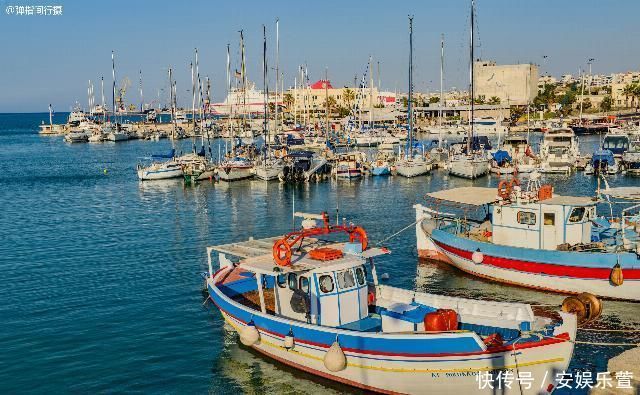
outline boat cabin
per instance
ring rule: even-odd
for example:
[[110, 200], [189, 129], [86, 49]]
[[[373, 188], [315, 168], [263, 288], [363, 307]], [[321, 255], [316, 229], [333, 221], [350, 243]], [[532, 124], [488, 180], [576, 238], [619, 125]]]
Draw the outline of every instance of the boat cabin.
[[448, 227], [458, 227], [450, 231], [467, 233], [469, 237], [499, 245], [537, 249], [556, 250], [562, 245], [589, 244], [592, 240], [592, 222], [596, 217], [596, 202], [589, 197], [560, 196], [552, 193], [549, 185], [533, 192], [524, 191], [518, 186], [513, 186], [508, 200], [500, 196], [501, 191], [494, 188], [478, 187], [464, 187], [429, 193], [428, 197], [437, 201], [444, 201], [455, 204], [484, 207], [485, 218], [466, 225], [451, 223]]

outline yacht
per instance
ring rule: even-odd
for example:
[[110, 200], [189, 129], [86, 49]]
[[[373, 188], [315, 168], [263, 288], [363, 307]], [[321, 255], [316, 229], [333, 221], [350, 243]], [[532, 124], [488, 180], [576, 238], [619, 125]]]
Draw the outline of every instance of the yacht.
[[518, 173], [529, 173], [535, 170], [538, 166], [536, 158], [526, 137], [519, 135], [508, 135], [502, 144], [502, 150], [506, 151], [511, 157]]
[[622, 158], [627, 174], [632, 175], [640, 175], [640, 135], [631, 142], [628, 150], [623, 154]]
[[566, 128], [551, 129], [545, 135], [540, 150], [541, 163], [541, 173], [568, 173], [572, 171], [575, 165], [576, 160], [579, 155], [578, 143], [575, 134], [572, 129]]

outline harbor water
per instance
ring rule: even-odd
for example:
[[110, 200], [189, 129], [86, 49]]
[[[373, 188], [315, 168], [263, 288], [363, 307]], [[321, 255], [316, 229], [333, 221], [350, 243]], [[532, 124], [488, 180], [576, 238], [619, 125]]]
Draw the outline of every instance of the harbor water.
[[[66, 144], [61, 137], [38, 136], [38, 126], [49, 114], [0, 114], [0, 315], [3, 319], [0, 328], [0, 387], [3, 393], [38, 392], [270, 393], [341, 393], [358, 391], [307, 375], [270, 361], [239, 345], [234, 335], [225, 330], [219, 311], [204, 303], [201, 273], [207, 270], [205, 246], [281, 234], [292, 229], [292, 211], [327, 212], [363, 226], [374, 243], [411, 224], [416, 217], [411, 205], [423, 201], [426, 192], [467, 185], [496, 187], [500, 179], [495, 175], [471, 181], [448, 177], [440, 169], [427, 176], [408, 179], [397, 177], [369, 177], [355, 181], [331, 181], [293, 186], [256, 180], [187, 186], [181, 181], [138, 182], [134, 168], [141, 157], [170, 148], [169, 140], [89, 144]], [[384, 243], [394, 253], [378, 261], [378, 273], [389, 273], [388, 283], [406, 288], [472, 298], [560, 305], [563, 296], [501, 285], [465, 275], [449, 266], [419, 262], [415, 247], [415, 232], [413, 227]], [[606, 301], [597, 328], [640, 328], [640, 304]], [[627, 348], [577, 344], [570, 370], [606, 371], [607, 360]], [[597, 178], [577, 173], [567, 176], [545, 176], [560, 194], [593, 195]], [[640, 335], [581, 331], [577, 339], [595, 342], [640, 342]], [[608, 179], [612, 186], [640, 185], [640, 179], [619, 174]], [[597, 135], [580, 139], [582, 153], [591, 152], [598, 143]], [[190, 150], [191, 140], [178, 141], [178, 150]], [[56, 114], [54, 122], [64, 122], [66, 114]], [[211, 150], [215, 153], [222, 141], [216, 140]]]

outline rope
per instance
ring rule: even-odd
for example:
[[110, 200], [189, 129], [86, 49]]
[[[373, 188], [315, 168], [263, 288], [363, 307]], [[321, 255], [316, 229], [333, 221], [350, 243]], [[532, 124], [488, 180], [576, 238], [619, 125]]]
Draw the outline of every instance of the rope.
[[548, 338], [559, 340], [567, 341], [576, 344], [581, 344], [601, 346], [615, 346], [636, 347], [640, 347], [640, 343], [603, 343], [583, 341], [572, 340], [568, 340], [566, 339], [553, 336], [550, 336], [542, 335], [543, 337]]
[[398, 235], [404, 231], [415, 225], [419, 222], [423, 220], [423, 218], [421, 218], [401, 229], [390, 236], [376, 243], [376, 246], [380, 246], [383, 243]]
[[636, 333], [640, 332], [640, 329], [598, 329], [584, 328], [580, 328], [578, 329], [583, 331], [598, 332], [632, 332]]

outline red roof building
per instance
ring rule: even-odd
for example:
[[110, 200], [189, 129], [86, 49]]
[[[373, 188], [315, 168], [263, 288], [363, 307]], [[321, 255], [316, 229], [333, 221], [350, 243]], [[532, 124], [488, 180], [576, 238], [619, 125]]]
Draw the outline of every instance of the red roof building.
[[309, 87], [312, 89], [326, 89], [324, 88], [330, 89], [334, 89], [331, 84], [329, 80], [318, 80], [318, 81], [314, 83]]

